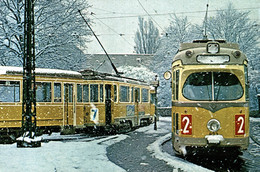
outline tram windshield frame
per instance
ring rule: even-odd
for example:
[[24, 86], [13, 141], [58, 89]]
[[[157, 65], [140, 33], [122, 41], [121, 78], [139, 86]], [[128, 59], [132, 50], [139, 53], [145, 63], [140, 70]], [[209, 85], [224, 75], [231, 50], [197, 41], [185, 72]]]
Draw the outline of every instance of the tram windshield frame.
[[203, 101], [226, 101], [237, 100], [241, 98], [244, 94], [244, 90], [239, 80], [236, 75], [231, 73], [225, 72], [196, 72], [198, 73], [193, 73], [188, 76], [184, 84], [182, 89], [182, 93], [184, 97], [190, 100]]

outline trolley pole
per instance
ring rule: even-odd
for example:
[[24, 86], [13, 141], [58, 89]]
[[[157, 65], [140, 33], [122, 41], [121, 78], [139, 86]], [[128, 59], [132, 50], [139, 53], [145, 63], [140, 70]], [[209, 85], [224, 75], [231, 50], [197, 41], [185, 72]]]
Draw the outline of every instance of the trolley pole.
[[22, 136], [17, 139], [17, 147], [41, 147], [41, 140], [36, 137], [36, 98], [35, 75], [35, 45], [34, 22], [34, 0], [25, 0], [24, 24], [24, 29], [23, 52], [23, 89], [22, 112], [22, 125], [21, 132]]
[[155, 89], [155, 108], [154, 123], [154, 130], [157, 130], [157, 119], [158, 113], [157, 109], [158, 103], [157, 93], [157, 89], [159, 86], [159, 82], [158, 77], [159, 76], [155, 75], [155, 79], [152, 83], [152, 85]]

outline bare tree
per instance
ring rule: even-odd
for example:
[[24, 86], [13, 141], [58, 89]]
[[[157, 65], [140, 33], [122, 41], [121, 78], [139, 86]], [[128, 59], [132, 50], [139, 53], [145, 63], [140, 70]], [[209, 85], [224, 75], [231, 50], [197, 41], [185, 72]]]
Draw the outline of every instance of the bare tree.
[[257, 105], [256, 93], [256, 89], [257, 83], [260, 79], [260, 64], [259, 66], [260, 61], [259, 54], [260, 50], [259, 46], [260, 34], [259, 26], [256, 21], [249, 20], [249, 11], [245, 12], [239, 11], [234, 8], [232, 4], [229, 4], [227, 9], [218, 11], [215, 17], [210, 17], [208, 24], [208, 29], [209, 33], [208, 34], [210, 39], [224, 39], [230, 42], [234, 42], [239, 44], [241, 50], [247, 55], [249, 61], [249, 65], [250, 95], [250, 103], [251, 109], [256, 109]]
[[156, 28], [151, 20], [147, 21], [144, 21], [144, 18], [140, 17], [138, 18], [139, 22], [139, 28], [136, 32], [135, 38], [135, 42], [136, 46], [135, 45], [135, 50], [137, 54], [154, 54], [157, 50], [158, 48], [159, 32], [158, 28]]
[[159, 104], [159, 106], [170, 106], [171, 98], [171, 93], [170, 82], [164, 80], [163, 77], [163, 73], [166, 71], [171, 69], [171, 63], [175, 54], [177, 53], [180, 43], [184, 42], [188, 42], [192, 40], [193, 39], [192, 30], [192, 26], [188, 20], [187, 17], [179, 17], [175, 15], [171, 17], [172, 19], [170, 24], [167, 29], [166, 27], [166, 32], [164, 36], [160, 39], [160, 45], [154, 57], [154, 60], [153, 71], [159, 74], [160, 82], [160, 86], [158, 90]]
[[[63, 68], [67, 67], [70, 63], [75, 64], [75, 62], [82, 52], [78, 47], [85, 48], [86, 36], [90, 34], [87, 28], [79, 15], [78, 10], [86, 10], [89, 6], [85, 0], [62, 0], [58, 1], [48, 0], [35, 0], [35, 14], [36, 62], [38, 67], [48, 67]], [[22, 50], [23, 28], [24, 4], [23, 0], [2, 0], [0, 3], [0, 44], [0, 51], [5, 53], [0, 53], [0, 61], [1, 65], [22, 65]], [[63, 60], [64, 64], [55, 67], [56, 62], [61, 63]]]
[[256, 22], [249, 19], [249, 13], [251, 12], [242, 12], [235, 9], [234, 8], [232, 4], [229, 4], [227, 9], [218, 11], [215, 17], [213, 17], [209, 18], [208, 24], [209, 38], [216, 39], [224, 39], [228, 41], [229, 42], [234, 42], [239, 44], [242, 51], [246, 53], [251, 51], [256, 48], [260, 37], [259, 31], [257, 26], [258, 26]]

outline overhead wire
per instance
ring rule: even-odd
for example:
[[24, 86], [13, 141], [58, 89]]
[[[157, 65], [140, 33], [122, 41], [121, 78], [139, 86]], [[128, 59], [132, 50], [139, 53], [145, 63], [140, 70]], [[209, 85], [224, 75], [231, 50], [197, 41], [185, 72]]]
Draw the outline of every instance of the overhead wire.
[[[132, 15], [116, 16], [101, 17], [97, 17], [97, 18], [102, 20], [105, 19], [122, 18], [129, 18], [141, 16], [157, 16], [170, 15], [177, 14], [175, 15], [182, 14], [190, 14], [205, 13], [205, 11], [190, 11], [188, 12], [176, 12], [162, 13], [158, 13], [140, 14]], [[239, 8], [235, 10], [240, 10], [240, 11], [244, 10], [248, 10], [259, 9], [260, 7], [253, 7], [249, 8]], [[223, 11], [226, 9], [221, 9], [223, 10], [210, 10], [207, 12], [214, 12]], [[121, 13], [113, 13], [116, 14], [123, 14]]]
[[104, 22], [93, 15], [90, 15], [96, 19], [111, 30], [112, 31], [115, 33], [116, 33], [116, 35], [120, 36], [124, 41], [125, 39], [125, 43], [126, 41], [129, 45], [134, 47], [135, 46], [131, 44], [128, 40], [123, 37], [125, 34], [119, 33], [117, 31], [106, 24]]
[[154, 19], [148, 12], [144, 7], [140, 1], [138, 0], [137, 0], [140, 5], [142, 8], [152, 20], [156, 23], [159, 28], [161, 28], [161, 30], [165, 32], [166, 34], [166, 32], [156, 21], [155, 19], [154, 21]]

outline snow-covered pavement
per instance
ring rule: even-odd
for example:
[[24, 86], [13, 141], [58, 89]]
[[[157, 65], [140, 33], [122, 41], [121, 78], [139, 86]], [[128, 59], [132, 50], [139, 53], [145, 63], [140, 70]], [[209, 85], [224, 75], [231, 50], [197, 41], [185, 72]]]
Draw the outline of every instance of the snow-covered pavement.
[[82, 171], [86, 172], [101, 171], [115, 171], [117, 172], [126, 171], [109, 161], [106, 155], [106, 147], [110, 145], [125, 139], [128, 136], [124, 135], [116, 135], [96, 140], [88, 141], [89, 140], [78, 142], [56, 142], [42, 143], [42, 146], [38, 148], [17, 148], [16, 144], [8, 145], [0, 145], [0, 172], [18, 172], [16, 171], [24, 172], [22, 171], [31, 172], [54, 172], [67, 171], [71, 172], [75, 171], [79, 172]]
[[[61, 136], [57, 133], [54, 133], [50, 136], [44, 135], [43, 139], [57, 140], [46, 143], [43, 142], [41, 147], [37, 148], [17, 148], [16, 144], [6, 145], [0, 144], [0, 172], [14, 172], [18, 171], [35, 172], [59, 172], [61, 171], [94, 172], [116, 172], [127, 171], [110, 161], [107, 155], [107, 148], [117, 143], [125, 142], [128, 140], [133, 140], [130, 135], [137, 135], [139, 134], [146, 139], [151, 138], [155, 138], [153, 142], [148, 143], [145, 149], [152, 158], [163, 160], [167, 166], [171, 166], [173, 171], [180, 171], [178, 170], [187, 171], [209, 171], [201, 166], [196, 165], [177, 157], [170, 155], [166, 152], [162, 151], [162, 143], [171, 138], [170, 129], [171, 121], [170, 117], [160, 117], [158, 124], [157, 131], [153, 129], [153, 125], [137, 129], [133, 133], [108, 136], [94, 137], [82, 137], [75, 135], [65, 136]], [[255, 153], [255, 151], [259, 151], [259, 146], [251, 143], [251, 148], [249, 149], [247, 154], [252, 154], [259, 157], [259, 153]], [[258, 128], [253, 129], [251, 134], [255, 136], [258, 141], [260, 139]], [[259, 119], [250, 118], [251, 123], [258, 127], [255, 124], [259, 123]], [[138, 141], [143, 144], [141, 140]], [[130, 143], [124, 143], [127, 145]], [[119, 152], [113, 152], [116, 154]], [[147, 164], [151, 164], [149, 161]]]

